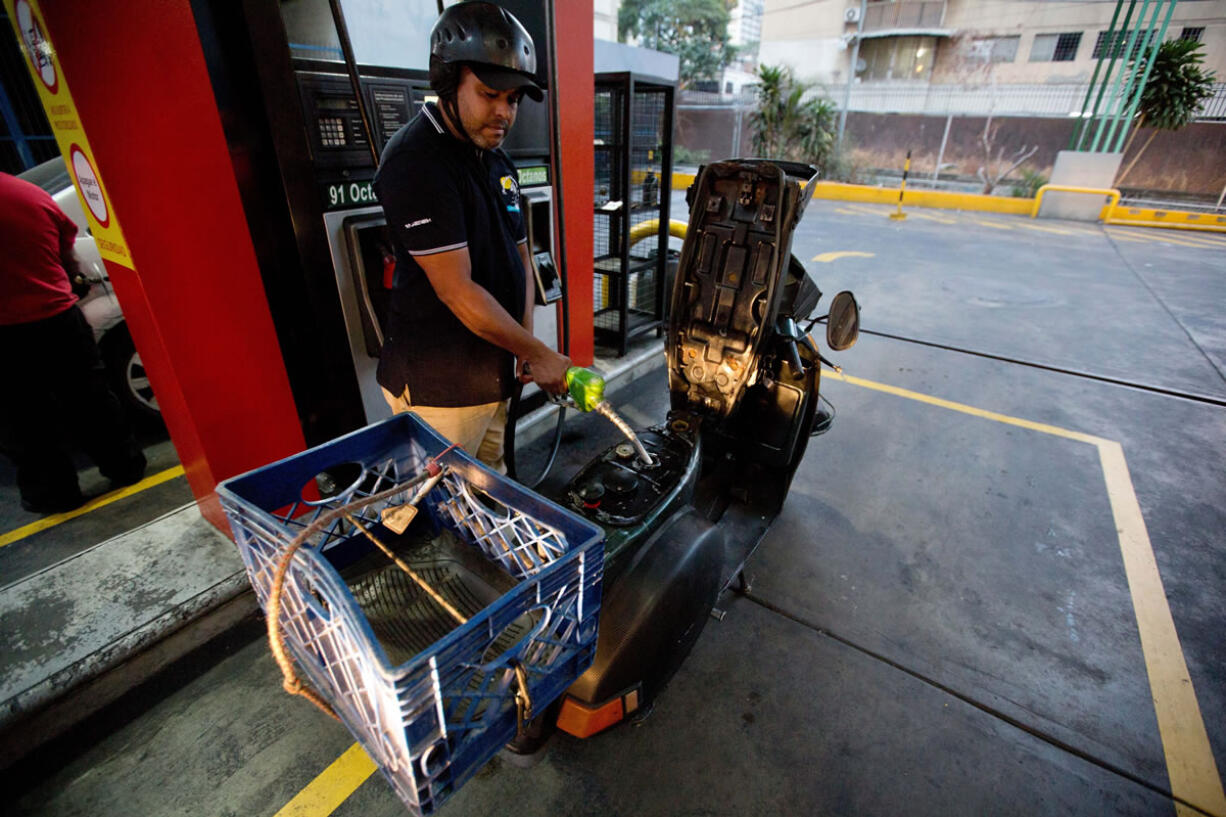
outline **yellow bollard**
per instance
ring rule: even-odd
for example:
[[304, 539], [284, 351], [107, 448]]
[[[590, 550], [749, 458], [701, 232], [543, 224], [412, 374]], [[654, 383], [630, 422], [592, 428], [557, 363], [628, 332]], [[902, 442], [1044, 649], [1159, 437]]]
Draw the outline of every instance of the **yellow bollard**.
[[892, 220], [904, 220], [906, 217], [902, 210], [902, 205], [904, 192], [911, 159], [911, 151], [908, 150], [904, 166], [904, 171], [900, 187], [897, 212], [889, 215]]

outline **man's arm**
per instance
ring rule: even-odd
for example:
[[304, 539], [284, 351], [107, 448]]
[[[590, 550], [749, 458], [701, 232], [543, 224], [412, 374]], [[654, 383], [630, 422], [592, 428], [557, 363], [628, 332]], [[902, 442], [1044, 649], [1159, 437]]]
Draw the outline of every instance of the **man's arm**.
[[488, 291], [471, 280], [471, 262], [467, 247], [413, 258], [426, 273], [433, 289], [440, 299], [468, 329], [484, 339], [510, 352], [530, 367], [533, 380], [546, 391], [560, 394], [566, 390], [565, 373], [571, 364], [570, 358], [555, 352], [531, 334], [527, 328], [516, 322]]

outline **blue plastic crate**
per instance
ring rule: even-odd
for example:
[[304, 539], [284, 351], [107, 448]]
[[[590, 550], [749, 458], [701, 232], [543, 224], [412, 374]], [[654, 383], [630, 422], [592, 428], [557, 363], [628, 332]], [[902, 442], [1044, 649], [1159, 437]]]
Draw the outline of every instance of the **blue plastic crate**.
[[[305, 679], [327, 700], [415, 814], [431, 814], [517, 732], [515, 662], [526, 670], [534, 712], [543, 712], [591, 663], [595, 652], [604, 552], [600, 528], [480, 464], [456, 448], [439, 459], [449, 472], [419, 506], [433, 523], [424, 552], [439, 546], [442, 557], [432, 575], [445, 588], [451, 581], [468, 592], [470, 573], [447, 547], [463, 549], [459, 556], [499, 579], [501, 596], [466, 599], [472, 613], [462, 626], [449, 621], [443, 635], [415, 654], [390, 657], [386, 646], [400, 631], [420, 635], [439, 624], [416, 619], [431, 604], [423, 595], [409, 599], [414, 589], [393, 566], [347, 581], [340, 571], [357, 559], [386, 558], [342, 516], [312, 536], [292, 559], [282, 595], [281, 619], [287, 647]], [[222, 483], [217, 489], [259, 603], [266, 611], [277, 565], [293, 539], [323, 513], [406, 482], [449, 444], [414, 414], [400, 415]], [[317, 473], [350, 462], [361, 466], [361, 475], [337, 495], [325, 500], [310, 499]], [[379, 525], [382, 509], [406, 502], [406, 491], [353, 512], [380, 539], [395, 537]], [[371, 621], [368, 596], [382, 593], [393, 601], [392, 620]]]

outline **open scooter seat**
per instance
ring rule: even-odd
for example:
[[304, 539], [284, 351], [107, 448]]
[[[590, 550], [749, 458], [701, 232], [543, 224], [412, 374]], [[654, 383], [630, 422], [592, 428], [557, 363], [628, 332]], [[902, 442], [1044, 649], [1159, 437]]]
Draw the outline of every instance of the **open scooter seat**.
[[757, 360], [761, 345], [778, 316], [789, 260], [792, 234], [808, 199], [802, 187], [817, 176], [813, 168], [795, 163], [737, 158], [704, 166], [686, 196], [692, 213], [673, 291], [670, 323], [666, 341], [672, 406], [723, 417], [730, 415], [758, 374]]

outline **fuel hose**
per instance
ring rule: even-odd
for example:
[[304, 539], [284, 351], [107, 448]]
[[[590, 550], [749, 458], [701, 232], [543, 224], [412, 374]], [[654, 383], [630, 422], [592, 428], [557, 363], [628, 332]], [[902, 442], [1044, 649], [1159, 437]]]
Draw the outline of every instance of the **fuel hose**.
[[[561, 304], [562, 322], [562, 352], [569, 356], [570, 346], [569, 283], [567, 260], [562, 165], [561, 161], [560, 110], [558, 88], [559, 74], [556, 43], [556, 0], [546, 0], [547, 44], [549, 67], [549, 113], [551, 144], [550, 161], [553, 181], [557, 248], [556, 266], [559, 272], [562, 294]], [[566, 408], [559, 406], [551, 452], [541, 473], [533, 480], [519, 479], [515, 454], [515, 431], [523, 384], [517, 381], [513, 389], [504, 441], [504, 459], [510, 476], [530, 488], [536, 488], [547, 478], [555, 463], [560, 447]], [[534, 309], [533, 303], [527, 303], [524, 309]]]

